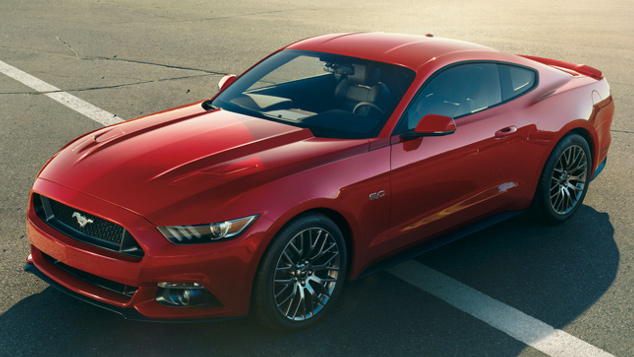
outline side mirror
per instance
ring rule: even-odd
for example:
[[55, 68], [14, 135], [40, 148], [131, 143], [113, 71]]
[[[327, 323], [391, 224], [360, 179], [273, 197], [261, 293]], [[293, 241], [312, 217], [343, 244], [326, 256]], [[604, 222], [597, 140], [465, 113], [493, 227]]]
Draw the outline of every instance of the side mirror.
[[223, 77], [222, 77], [218, 83], [219, 91], [221, 92], [232, 84], [237, 78], [237, 76], [233, 74], [228, 74]]
[[409, 132], [401, 134], [401, 138], [408, 140], [420, 137], [429, 136], [439, 136], [448, 135], [454, 133], [456, 129], [455, 121], [451, 118], [446, 116], [433, 114], [428, 114], [422, 118], [415, 128], [413, 132]]

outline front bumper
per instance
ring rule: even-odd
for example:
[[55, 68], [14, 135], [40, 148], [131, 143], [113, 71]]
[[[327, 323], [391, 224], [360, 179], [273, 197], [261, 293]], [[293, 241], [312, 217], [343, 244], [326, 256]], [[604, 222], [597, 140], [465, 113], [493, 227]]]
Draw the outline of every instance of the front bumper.
[[240, 316], [223, 318], [193, 319], [151, 319], [141, 314], [133, 308], [124, 308], [112, 305], [96, 300], [90, 298], [65, 287], [39, 270], [32, 262], [27, 262], [24, 268], [24, 270], [36, 276], [58, 290], [70, 296], [90, 304], [121, 315], [125, 319], [137, 321], [164, 322], [174, 323], [175, 322], [204, 322], [219, 321], [238, 318], [247, 316]]
[[[261, 252], [261, 246], [269, 221], [260, 217], [241, 237], [223, 242], [187, 246], [170, 244], [158, 231], [155, 226], [138, 215], [120, 207], [45, 180], [37, 179], [33, 191], [70, 206], [118, 224], [127, 229], [137, 241], [145, 253], [142, 258], [130, 257], [69, 238], [47, 224], [37, 215], [31, 201], [27, 218], [27, 233], [31, 246], [31, 258], [25, 269], [62, 291], [81, 300], [117, 313], [128, 319], [141, 320], [176, 321], [180, 319], [191, 320], [216, 320], [245, 316], [248, 312], [252, 284]], [[205, 287], [220, 303], [213, 306], [187, 307], [166, 306], [156, 301], [158, 282], [198, 283]], [[51, 261], [60, 262], [64, 266], [112, 283], [133, 287], [135, 293], [126, 295], [112, 291], [61, 268]]]

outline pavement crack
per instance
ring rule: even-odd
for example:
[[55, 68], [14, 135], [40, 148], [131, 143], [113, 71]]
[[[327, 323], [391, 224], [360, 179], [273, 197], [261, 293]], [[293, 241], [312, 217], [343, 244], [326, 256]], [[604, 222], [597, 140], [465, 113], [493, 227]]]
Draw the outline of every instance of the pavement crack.
[[79, 88], [69, 89], [63, 89], [52, 91], [44, 91], [40, 92], [38, 91], [16, 92], [0, 92], [0, 95], [44, 95], [52, 93], [71, 92], [80, 92], [96, 90], [109, 89], [125, 87], [140, 85], [144, 84], [160, 82], [185, 79], [208, 76], [212, 75], [214, 74], [200, 74], [198, 75], [184, 76], [141, 81], [130, 83], [114, 85], [104, 86], [99, 86]]
[[57, 40], [61, 42], [63, 44], [71, 51], [74, 53], [77, 59], [80, 59], [80, 57], [79, 53], [72, 48], [68, 43], [63, 40], [58, 36], [57, 35]]
[[137, 60], [133, 59], [119, 58], [115, 55], [116, 56], [108, 57], [99, 56], [89, 57], [81, 57], [84, 59], [94, 59], [114, 61], [120, 61], [134, 63], [151, 65], [164, 67], [168, 68], [188, 70], [195, 71], [204, 72], [210, 74], [220, 75], [224, 75], [227, 73], [222, 72], [190, 67], [171, 65], [153, 62]]
[[253, 16], [264, 15], [274, 14], [275, 13], [292, 12], [304, 10], [316, 10], [312, 8], [301, 8], [297, 9], [290, 9], [276, 10], [260, 12], [243, 14], [224, 16], [205, 18], [193, 19], [183, 20], [187, 22], [208, 21], [215, 20], [232, 19], [236, 18]]
[[625, 133], [630, 134], [634, 134], [634, 131], [624, 130], [620, 130], [613, 129], [609, 130], [612, 132]]
[[77, 59], [86, 60], [91, 60], [98, 59], [96, 60], [119, 61], [133, 63], [150, 65], [163, 67], [167, 68], [187, 70], [202, 72], [210, 74], [225, 75], [226, 73], [222, 72], [197, 68], [181, 66], [173, 65], [140, 60], [131, 59], [123, 58], [119, 58], [115, 55], [110, 57], [102, 56], [86, 56], [82, 55], [77, 51], [68, 43], [58, 36], [57, 35], [57, 40], [63, 44], [68, 50], [72, 51]]

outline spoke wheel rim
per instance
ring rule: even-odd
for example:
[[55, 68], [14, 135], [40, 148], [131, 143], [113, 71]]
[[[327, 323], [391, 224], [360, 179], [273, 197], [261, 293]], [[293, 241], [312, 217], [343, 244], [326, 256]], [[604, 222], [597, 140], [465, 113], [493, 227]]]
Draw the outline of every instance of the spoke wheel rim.
[[287, 244], [277, 262], [273, 279], [273, 291], [275, 304], [279, 312], [288, 319], [296, 321], [302, 321], [310, 318], [321, 311], [330, 299], [338, 282], [341, 259], [339, 246], [335, 238], [326, 229], [314, 227], [299, 232]]
[[564, 215], [572, 211], [578, 204], [583, 194], [587, 183], [588, 161], [585, 151], [579, 145], [572, 145], [564, 150], [556, 162], [551, 179], [550, 189], [549, 193], [551, 206], [554, 212], [560, 215]]

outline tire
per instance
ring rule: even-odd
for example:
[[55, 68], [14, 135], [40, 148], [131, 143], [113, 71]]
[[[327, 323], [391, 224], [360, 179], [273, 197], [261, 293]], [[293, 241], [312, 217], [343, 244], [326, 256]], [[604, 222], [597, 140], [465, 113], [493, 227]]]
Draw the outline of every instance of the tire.
[[285, 226], [276, 236], [261, 260], [255, 280], [251, 312], [261, 325], [277, 330], [298, 330], [312, 326], [320, 320], [333, 305], [341, 292], [346, 275], [347, 261], [346, 246], [341, 231], [333, 221], [321, 214], [311, 214], [298, 217]]
[[582, 204], [588, 189], [592, 159], [588, 143], [583, 137], [577, 134], [571, 133], [562, 138], [553, 150], [545, 165], [530, 209], [533, 217], [544, 223], [551, 224], [560, 224], [571, 218], [577, 211]]

